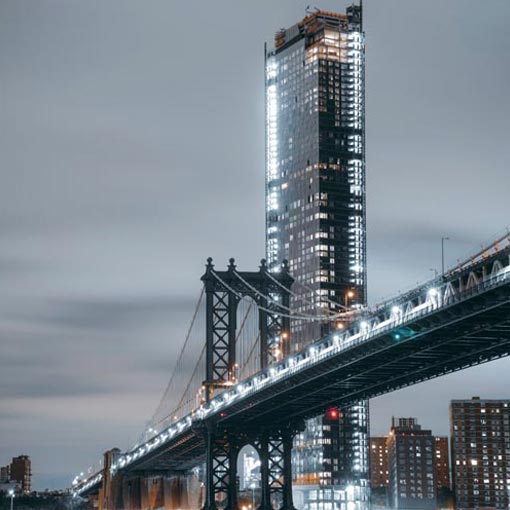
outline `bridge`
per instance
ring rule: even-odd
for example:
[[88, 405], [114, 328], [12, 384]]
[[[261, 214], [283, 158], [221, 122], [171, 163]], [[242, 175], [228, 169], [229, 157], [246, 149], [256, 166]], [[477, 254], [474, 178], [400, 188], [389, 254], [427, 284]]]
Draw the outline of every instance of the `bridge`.
[[[289, 307], [290, 296], [298, 296], [285, 262], [280, 273], [269, 273], [263, 260], [257, 272], [239, 272], [232, 258], [226, 271], [218, 271], [209, 258], [203, 278], [204, 288], [193, 318], [192, 327], [200, 314], [205, 317], [205, 339], [192, 375], [175, 369], [162, 402], [173, 393], [172, 409], [163, 412], [161, 403], [143, 439], [129, 451], [112, 450], [106, 454], [102, 470], [73, 480], [74, 495], [97, 497], [101, 508], [196, 508], [237, 510], [237, 457], [243, 445], [252, 444], [259, 453], [261, 464], [260, 510], [293, 509], [291, 455], [294, 436], [302, 430], [305, 420], [325, 412], [332, 406], [339, 408], [433, 378], [510, 355], [510, 236], [506, 235], [446, 273], [376, 306], [351, 310], [340, 308], [333, 316], [296, 314]], [[339, 328], [294, 353], [290, 341], [291, 321], [332, 320]], [[192, 503], [186, 496], [182, 476], [204, 463], [205, 467], [203, 501]], [[149, 501], [144, 480], [159, 476], [173, 477], [171, 495], [165, 499], [162, 488], [157, 501]], [[242, 331], [247, 329], [252, 310], [257, 311], [250, 333], [251, 343], [243, 344]], [[182, 366], [191, 336], [189, 331], [176, 366]], [[205, 293], [205, 313], [200, 313]]]

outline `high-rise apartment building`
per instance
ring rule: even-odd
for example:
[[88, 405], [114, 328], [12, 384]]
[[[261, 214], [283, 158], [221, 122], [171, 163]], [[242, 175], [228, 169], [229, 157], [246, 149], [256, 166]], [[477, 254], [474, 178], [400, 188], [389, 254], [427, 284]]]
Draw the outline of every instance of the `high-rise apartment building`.
[[380, 436], [378, 437], [370, 437], [370, 479], [372, 488], [376, 488], [387, 487], [389, 483], [387, 436]]
[[[301, 290], [307, 288], [309, 301], [296, 301], [295, 310], [305, 313], [316, 313], [316, 308], [310, 308], [309, 300], [327, 309], [339, 310], [331, 302], [353, 306], [364, 304], [366, 300], [366, 242], [365, 213], [364, 36], [362, 31], [360, 7], [348, 7], [346, 15], [317, 11], [289, 29], [278, 32], [275, 38], [275, 48], [266, 52], [266, 253], [270, 269], [277, 271], [283, 259], [288, 259], [291, 272]], [[309, 341], [311, 336], [320, 337], [321, 327], [313, 323], [314, 329], [299, 331], [293, 338], [294, 349]]]
[[399, 418], [398, 420], [393, 419], [391, 431], [387, 441], [389, 478], [388, 498], [391, 508], [411, 510], [415, 509], [426, 510], [435, 510], [437, 505], [434, 459], [434, 452], [435, 442], [430, 430], [422, 430], [415, 418]]
[[[372, 488], [385, 488], [389, 486], [389, 480], [387, 436], [370, 437], [370, 479]], [[434, 463], [436, 487], [438, 490], [443, 488], [450, 489], [451, 484], [449, 456], [449, 446], [448, 437], [434, 436]]]
[[[315, 10], [295, 25], [276, 34], [273, 48], [265, 51], [266, 86], [266, 255], [270, 271], [278, 271], [282, 261], [287, 258], [295, 283], [293, 289], [301, 297], [292, 299], [292, 310], [302, 315], [333, 315], [344, 307], [358, 307], [366, 303], [365, 153], [364, 67], [364, 39], [361, 7], [352, 5], [342, 14]], [[303, 510], [355, 509], [365, 506], [368, 500], [368, 403], [362, 402], [350, 408], [340, 410], [336, 419], [321, 417], [308, 422], [307, 430], [297, 438], [294, 459], [296, 485], [303, 484], [296, 500]], [[333, 321], [293, 321], [290, 338], [281, 350], [289, 352], [297, 351], [328, 332]]]
[[474, 397], [470, 400], [452, 400], [450, 408], [451, 442], [453, 481], [457, 509], [463, 509], [508, 509], [510, 502], [510, 400], [488, 400]]
[[451, 486], [450, 477], [450, 469], [449, 452], [448, 437], [434, 436], [434, 453], [435, 475], [436, 485], [437, 489], [445, 488], [449, 490]]
[[31, 461], [29, 456], [25, 455], [23, 455], [13, 458], [10, 467], [10, 478], [12, 482], [16, 482], [18, 484], [20, 492], [23, 494], [30, 494], [31, 490]]

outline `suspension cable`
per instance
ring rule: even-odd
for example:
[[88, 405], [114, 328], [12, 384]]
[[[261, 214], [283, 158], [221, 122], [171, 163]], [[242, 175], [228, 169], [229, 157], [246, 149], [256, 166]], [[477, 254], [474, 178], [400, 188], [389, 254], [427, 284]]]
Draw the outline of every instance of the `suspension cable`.
[[[330, 299], [326, 297], [322, 299], [330, 304], [345, 310], [345, 314], [346, 313], [350, 311], [349, 307], [348, 307]], [[296, 280], [296, 283], [302, 287], [306, 290], [313, 293], [315, 292], [314, 289], [313, 289], [302, 282]]]
[[248, 355], [242, 368], [244, 369], [248, 366], [250, 361], [251, 361], [252, 357], [255, 352], [256, 347], [259, 345], [260, 335], [259, 333], [256, 337], [252, 347]]
[[[198, 360], [195, 366], [191, 376], [186, 386], [187, 389], [189, 389], [198, 369], [200, 368], [200, 363], [202, 362], [203, 358], [206, 348], [206, 344], [204, 344]], [[180, 409], [183, 404], [184, 398], [186, 397], [187, 391], [184, 391], [184, 392], [176, 408], [176, 411]], [[188, 397], [187, 403], [190, 399]]]
[[[292, 314], [294, 312], [290, 308], [284, 305], [273, 299], [269, 296], [264, 294], [250, 284], [244, 279], [241, 276], [236, 270], [234, 273], [239, 280], [251, 290], [260, 296], [287, 311]], [[322, 315], [323, 320], [333, 320], [336, 318], [330, 315], [326, 315]], [[306, 314], [300, 314], [304, 317], [317, 319], [321, 316], [314, 316]]]
[[195, 308], [191, 322], [186, 335], [185, 340], [182, 347], [178, 358], [174, 366], [170, 379], [158, 405], [149, 423], [153, 423], [156, 418], [162, 407], [164, 402], [171, 391], [173, 382], [177, 373], [178, 367], [183, 358], [185, 350], [187, 346], [190, 339], [192, 330], [196, 320], [198, 313], [205, 291], [205, 287], [202, 287], [200, 295]]
[[[318, 307], [318, 305], [312, 301], [308, 300], [285, 286], [275, 278], [274, 278], [270, 272], [266, 272], [267, 276], [275, 283], [281, 288], [287, 292], [295, 298], [303, 302], [308, 304], [313, 307]], [[327, 298], [324, 300], [331, 304], [343, 309], [347, 309], [347, 307]], [[302, 286], [307, 290], [314, 293], [314, 289], [309, 288], [304, 284], [296, 280], [294, 281]]]
[[[297, 320], [312, 321], [322, 322], [325, 320], [321, 318], [313, 316], [295, 315], [287, 314], [261, 306], [262, 305], [257, 304], [258, 309], [270, 314], [288, 318]], [[213, 270], [211, 270], [211, 273], [227, 290], [240, 299], [243, 299], [244, 296], [241, 295], [221, 279], [221, 277]], [[330, 320], [334, 320], [336, 316], [330, 316]]]
[[261, 292], [250, 284], [244, 279], [241, 276], [238, 272], [234, 270], [235, 275], [242, 283], [256, 294], [279, 307], [289, 312], [293, 311], [288, 307], [267, 295]]
[[253, 307], [254, 301], [252, 301], [249, 305], [249, 306], [244, 316], [238, 332], [235, 339], [236, 343], [238, 341], [243, 330], [246, 322], [248, 318], [249, 313]]

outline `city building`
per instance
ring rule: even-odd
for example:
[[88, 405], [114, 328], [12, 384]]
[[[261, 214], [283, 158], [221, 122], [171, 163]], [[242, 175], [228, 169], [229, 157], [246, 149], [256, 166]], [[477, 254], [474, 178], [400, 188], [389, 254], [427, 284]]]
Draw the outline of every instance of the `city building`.
[[10, 481], [10, 465], [8, 465], [0, 467], [0, 483], [6, 483]]
[[[286, 258], [295, 281], [291, 303], [293, 311], [303, 316], [334, 315], [344, 308], [360, 307], [366, 301], [365, 137], [364, 95], [365, 91], [364, 37], [361, 6], [352, 5], [342, 14], [316, 10], [288, 29], [282, 29], [275, 36], [274, 46], [265, 52], [266, 94], [266, 257], [271, 271], [278, 271], [282, 261]], [[332, 420], [328, 414], [309, 421], [305, 432], [296, 439], [293, 459], [297, 506], [306, 510], [360, 509], [368, 505], [368, 402], [361, 402], [349, 408], [340, 410]], [[290, 338], [282, 339], [278, 351], [292, 353], [336, 327], [346, 327], [340, 322], [330, 321], [293, 320]]]
[[389, 482], [388, 461], [387, 436], [370, 437], [370, 474], [371, 488], [383, 488], [388, 487]]
[[447, 437], [434, 436], [434, 454], [435, 474], [436, 486], [438, 490], [444, 488], [449, 489], [451, 488], [450, 473], [449, 446]]
[[260, 484], [260, 467], [261, 465], [259, 456], [255, 449], [250, 445], [246, 445], [241, 451], [239, 455], [238, 465], [239, 481], [239, 486], [240, 490], [243, 490], [259, 488]]
[[31, 490], [31, 478], [32, 474], [31, 469], [31, 461], [29, 456], [25, 455], [22, 455], [17, 457], [13, 458], [10, 466], [10, 476], [11, 482], [15, 482], [19, 488], [19, 492], [23, 494], [30, 494]]
[[510, 482], [510, 400], [490, 400], [474, 397], [470, 400], [453, 400], [450, 407], [451, 445], [454, 492], [458, 509], [508, 509], [510, 502], [509, 498]]
[[[370, 472], [371, 488], [385, 488], [389, 486], [388, 455], [387, 440], [388, 436], [370, 437]], [[434, 460], [436, 489], [450, 489], [451, 485], [449, 454], [449, 443], [447, 437], [434, 436]]]
[[437, 505], [434, 459], [434, 452], [435, 442], [430, 430], [422, 430], [415, 418], [393, 418], [391, 430], [387, 440], [389, 478], [388, 497], [390, 508], [411, 510], [415, 509], [426, 510], [435, 510]]

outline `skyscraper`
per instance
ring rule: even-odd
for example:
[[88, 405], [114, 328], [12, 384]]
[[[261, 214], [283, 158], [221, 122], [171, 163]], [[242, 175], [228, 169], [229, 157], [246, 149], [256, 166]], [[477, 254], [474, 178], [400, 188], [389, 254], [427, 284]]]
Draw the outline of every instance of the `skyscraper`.
[[435, 441], [430, 430], [422, 430], [415, 418], [401, 418], [397, 420], [393, 419], [391, 431], [387, 441], [388, 457], [389, 483], [388, 497], [391, 508], [396, 509], [424, 509], [435, 510], [437, 505], [434, 458], [434, 451]]
[[[282, 260], [287, 259], [296, 282], [292, 290], [300, 296], [292, 299], [292, 309], [303, 316], [333, 316], [344, 307], [359, 307], [366, 303], [366, 274], [364, 56], [364, 41], [361, 6], [352, 5], [342, 14], [316, 10], [288, 29], [282, 29], [275, 36], [274, 47], [265, 52], [266, 92], [266, 257], [271, 271], [278, 271]], [[337, 418], [322, 417], [309, 421], [307, 429], [296, 441], [295, 479], [309, 485], [298, 502], [303, 509], [362, 508], [368, 500], [368, 403], [362, 402], [350, 408], [339, 410]], [[335, 327], [334, 321], [304, 321], [293, 321], [291, 336], [283, 350], [290, 352], [297, 351]]]
[[475, 397], [470, 400], [452, 400], [450, 408], [453, 481], [457, 509], [479, 509], [483, 508], [500, 509], [507, 509], [510, 503], [509, 493], [510, 481], [510, 400], [486, 400]]

